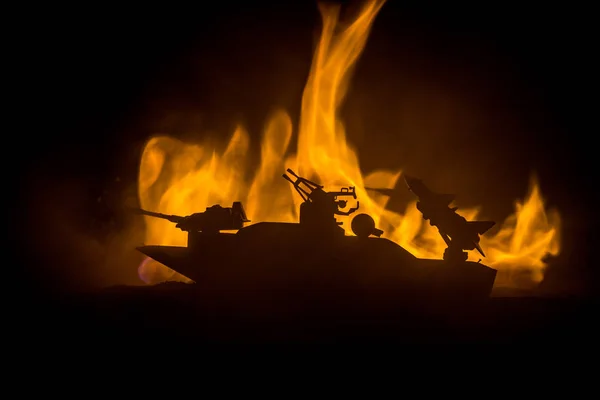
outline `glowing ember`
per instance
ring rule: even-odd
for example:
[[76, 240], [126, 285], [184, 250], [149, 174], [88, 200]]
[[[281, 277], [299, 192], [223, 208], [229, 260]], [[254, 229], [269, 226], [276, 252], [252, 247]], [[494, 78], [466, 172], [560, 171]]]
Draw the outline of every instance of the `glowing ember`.
[[[419, 258], [441, 258], [446, 246], [436, 230], [425, 221], [413, 201], [402, 215], [386, 210], [387, 196], [366, 192], [365, 187], [394, 188], [402, 171], [377, 171], [363, 177], [356, 152], [346, 143], [344, 126], [337, 116], [337, 110], [345, 94], [350, 70], [362, 52], [373, 22], [384, 1], [376, 0], [367, 3], [356, 19], [342, 29], [338, 24], [339, 6], [320, 5], [323, 27], [303, 96], [296, 155], [286, 156], [294, 128], [286, 111], [278, 111], [271, 116], [262, 135], [261, 162], [251, 183], [245, 180], [249, 137], [243, 127], [237, 128], [224, 152], [220, 153], [206, 146], [191, 145], [166, 136], [152, 138], [147, 144], [141, 159], [139, 179], [139, 195], [142, 208], [169, 214], [186, 215], [201, 211], [214, 204], [231, 205], [233, 201], [242, 201], [252, 222], [268, 221], [297, 222], [301, 199], [281, 176], [287, 167], [328, 187], [355, 186], [362, 212], [370, 214], [386, 238], [396, 242]], [[542, 280], [545, 266], [543, 259], [548, 253], [555, 255], [559, 252], [558, 213], [546, 213], [537, 182], [532, 180], [529, 196], [524, 202], [517, 202], [515, 213], [506, 219], [495, 236], [483, 236], [480, 244], [487, 256], [485, 263], [499, 270], [496, 285], [521, 286], [525, 283], [537, 283]], [[168, 221], [146, 217], [146, 243], [185, 246], [187, 241], [186, 233], [174, 228]], [[184, 277], [155, 262], [144, 262], [139, 268], [145, 282], [171, 280], [188, 281]], [[475, 219], [478, 209], [460, 210], [467, 219]], [[470, 254], [474, 261], [478, 260], [475, 254]], [[345, 222], [344, 226], [348, 231], [350, 224]]]

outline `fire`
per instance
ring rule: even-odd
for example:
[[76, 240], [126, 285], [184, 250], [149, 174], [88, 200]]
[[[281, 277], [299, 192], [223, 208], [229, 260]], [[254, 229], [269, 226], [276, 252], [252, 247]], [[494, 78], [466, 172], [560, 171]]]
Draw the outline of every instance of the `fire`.
[[[379, 170], [363, 176], [356, 151], [346, 141], [344, 125], [338, 117], [338, 108], [345, 95], [351, 69], [364, 48], [374, 20], [385, 0], [371, 0], [350, 24], [339, 24], [339, 6], [327, 4], [319, 6], [322, 18], [322, 33], [315, 51], [309, 77], [303, 94], [296, 155], [287, 155], [294, 129], [289, 116], [283, 109], [273, 113], [268, 120], [262, 136], [260, 164], [251, 178], [247, 180], [249, 135], [241, 125], [236, 128], [226, 148], [222, 152], [204, 145], [188, 144], [167, 136], [154, 137], [146, 145], [141, 159], [139, 178], [139, 195], [142, 208], [169, 214], [188, 215], [215, 204], [230, 206], [233, 201], [242, 201], [252, 222], [269, 221], [298, 222], [297, 214], [301, 200], [281, 175], [287, 167], [334, 190], [342, 186], [355, 186], [362, 212], [370, 214], [385, 236], [420, 258], [440, 258], [446, 246], [436, 230], [425, 221], [413, 201], [402, 214], [386, 210], [387, 196], [365, 191], [365, 187], [394, 188], [402, 172]], [[506, 219], [496, 234], [482, 237], [481, 246], [487, 255], [486, 264], [499, 270], [497, 284], [510, 286], [520, 285], [523, 280], [533, 283], [542, 281], [545, 265], [543, 260], [547, 253], [555, 255], [559, 252], [558, 213], [546, 213], [537, 182], [532, 180], [529, 196], [522, 202], [517, 202], [515, 213]], [[168, 221], [146, 218], [146, 243], [185, 246], [187, 238], [185, 233], [174, 228]], [[142, 263], [139, 274], [147, 281], [188, 279], [158, 264]], [[476, 219], [479, 209], [468, 209], [460, 213], [468, 219]], [[348, 230], [350, 223], [342, 225]]]

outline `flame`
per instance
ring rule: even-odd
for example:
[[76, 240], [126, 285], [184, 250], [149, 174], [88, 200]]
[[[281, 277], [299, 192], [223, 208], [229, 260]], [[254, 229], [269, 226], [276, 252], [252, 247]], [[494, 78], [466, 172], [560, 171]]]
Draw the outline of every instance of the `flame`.
[[[379, 170], [363, 176], [356, 151], [346, 141], [344, 125], [338, 117], [338, 108], [345, 95], [351, 70], [365, 46], [373, 22], [385, 0], [371, 0], [351, 23], [342, 25], [339, 20], [340, 6], [328, 4], [319, 6], [322, 18], [322, 33], [315, 52], [308, 80], [303, 94], [296, 155], [287, 156], [293, 132], [292, 120], [284, 110], [278, 110], [271, 115], [264, 129], [261, 146], [261, 162], [251, 180], [247, 179], [249, 136], [242, 126], [237, 127], [223, 152], [209, 146], [189, 144], [167, 136], [153, 137], [146, 145], [140, 162], [139, 185], [140, 204], [143, 208], [168, 214], [190, 215], [214, 204], [230, 205], [234, 201], [243, 201], [252, 223], [263, 221], [297, 222], [300, 199], [288, 182], [280, 177], [287, 167], [333, 191], [342, 186], [354, 186], [360, 201], [361, 211], [370, 214], [386, 237], [421, 258], [440, 258], [446, 246], [436, 230], [424, 221], [413, 201], [402, 214], [386, 210], [387, 196], [365, 191], [365, 187], [394, 188], [402, 171]], [[525, 201], [516, 203], [515, 213], [507, 218], [495, 235], [482, 237], [481, 246], [487, 255], [486, 264], [498, 269], [497, 285], [519, 286], [522, 280], [535, 284], [542, 280], [545, 267], [544, 258], [548, 253], [555, 255], [559, 253], [558, 212], [546, 213], [537, 181], [532, 180], [529, 195]], [[174, 228], [170, 222], [146, 217], [146, 243], [186, 246], [186, 234]], [[154, 280], [188, 280], [184, 277], [157, 263], [151, 266], [146, 262], [140, 266], [140, 274], [147, 283], [154, 274]], [[479, 209], [468, 209], [460, 213], [468, 219], [476, 219]]]

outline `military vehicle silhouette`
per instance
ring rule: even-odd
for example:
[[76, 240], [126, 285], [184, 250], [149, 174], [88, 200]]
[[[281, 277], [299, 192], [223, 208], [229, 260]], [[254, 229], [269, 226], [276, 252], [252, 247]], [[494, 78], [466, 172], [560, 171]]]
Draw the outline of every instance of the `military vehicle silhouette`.
[[361, 207], [357, 200], [355, 206], [345, 210], [349, 199], [358, 200], [354, 187], [343, 187], [340, 191], [326, 192], [323, 186], [299, 176], [289, 169], [283, 177], [291, 183], [303, 200], [300, 209], [299, 223], [260, 222], [245, 226], [249, 221], [240, 201], [227, 208], [216, 204], [202, 212], [183, 217], [163, 214], [137, 209], [143, 215], [166, 219], [188, 233], [188, 246], [145, 245], [137, 248], [143, 254], [187, 277], [206, 290], [219, 290], [229, 293], [244, 291], [268, 292], [297, 289], [309, 297], [318, 291], [331, 297], [342, 296], [341, 291], [352, 291], [353, 296], [377, 297], [382, 303], [407, 302], [422, 300], [442, 303], [449, 300], [477, 301], [490, 297], [497, 271], [480, 263], [458, 260], [419, 259], [396, 243], [380, 236], [384, 233], [375, 227], [374, 219], [367, 214], [358, 214], [351, 220], [351, 229], [356, 236], [347, 235], [336, 216], [351, 216]]

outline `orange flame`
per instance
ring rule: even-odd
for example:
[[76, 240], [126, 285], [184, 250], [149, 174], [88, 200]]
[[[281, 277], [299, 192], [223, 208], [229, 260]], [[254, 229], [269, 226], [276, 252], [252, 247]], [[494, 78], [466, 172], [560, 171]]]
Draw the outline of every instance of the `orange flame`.
[[[147, 143], [141, 159], [139, 179], [139, 195], [142, 208], [169, 214], [186, 215], [201, 211], [213, 204], [231, 205], [232, 201], [243, 201], [252, 223], [263, 221], [297, 222], [301, 199], [281, 176], [287, 167], [334, 190], [338, 186], [354, 186], [361, 203], [361, 211], [371, 215], [386, 238], [395, 241], [419, 258], [440, 258], [446, 246], [436, 230], [424, 221], [413, 201], [402, 215], [385, 209], [388, 197], [366, 191], [365, 187], [394, 188], [402, 171], [375, 171], [363, 177], [356, 151], [346, 142], [344, 126], [338, 117], [337, 110], [345, 95], [351, 69], [364, 48], [373, 22], [385, 0], [371, 0], [352, 22], [341, 27], [339, 21], [339, 7], [334, 5], [319, 5], [323, 26], [303, 96], [296, 155], [286, 157], [294, 128], [289, 115], [283, 110], [273, 113], [268, 120], [262, 137], [260, 165], [250, 183], [245, 178], [249, 137], [243, 127], [237, 126], [226, 149], [221, 153], [206, 146], [187, 144], [167, 136], [154, 137]], [[515, 213], [506, 220], [496, 235], [482, 237], [481, 246], [487, 255], [486, 264], [498, 269], [497, 285], [518, 286], [524, 282], [537, 283], [542, 280], [545, 267], [543, 259], [547, 253], [555, 255], [559, 252], [558, 212], [546, 213], [537, 182], [533, 180], [528, 198], [522, 203], [517, 203]], [[146, 244], [186, 245], [186, 233], [178, 230], [168, 221], [146, 218]], [[159, 264], [142, 263], [140, 275], [153, 274], [152, 281], [176, 280], [187, 281], [184, 277]], [[479, 209], [471, 209], [460, 212], [468, 219], [476, 218]]]

